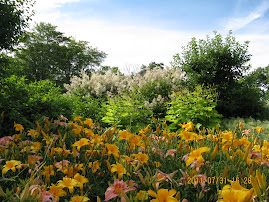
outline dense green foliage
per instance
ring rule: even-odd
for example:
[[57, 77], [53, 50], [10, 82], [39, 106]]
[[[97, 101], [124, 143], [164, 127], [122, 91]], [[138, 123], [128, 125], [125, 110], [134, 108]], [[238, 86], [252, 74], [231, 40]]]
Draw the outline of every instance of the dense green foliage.
[[72, 114], [72, 106], [70, 100], [65, 98], [62, 94], [61, 89], [54, 84], [47, 80], [27, 84], [26, 79], [15, 76], [11, 76], [2, 80], [0, 86], [0, 104], [0, 111], [4, 113], [4, 118], [3, 122], [1, 126], [1, 133], [11, 132], [14, 122], [20, 122], [24, 124], [26, 128], [32, 127], [34, 122], [44, 116], [47, 116], [53, 118], [57, 118], [62, 114], [70, 118]]
[[153, 104], [152, 108], [153, 116], [157, 118], [164, 118], [166, 114], [167, 108], [167, 103], [170, 99], [169, 98], [170, 93], [171, 95], [172, 88], [172, 84], [162, 80], [156, 80], [152, 82], [148, 82], [138, 90], [145, 98], [145, 102], [146, 101]]
[[28, 25], [28, 23], [33, 13], [31, 9], [33, 5], [34, 0], [0, 0], [0, 14], [1, 18], [0, 23], [0, 51], [1, 49], [5, 49], [10, 50], [13, 46], [17, 44], [21, 36], [24, 34], [25, 30], [24, 30]]
[[196, 86], [195, 90], [192, 92], [186, 89], [175, 93], [171, 95], [171, 102], [169, 103], [169, 107], [167, 113], [166, 120], [172, 123], [169, 127], [172, 129], [178, 129], [180, 123], [188, 122], [192, 121], [198, 127], [202, 126], [203, 127], [207, 127], [212, 128], [217, 126], [220, 122], [221, 115], [215, 110], [216, 105], [217, 93], [210, 89], [202, 88], [202, 86]]
[[15, 76], [11, 76], [2, 80], [0, 84], [0, 112], [3, 113], [3, 119], [0, 125], [0, 136], [12, 133], [14, 121], [22, 123], [26, 129], [32, 127], [35, 121], [45, 117], [56, 119], [61, 115], [63, 115], [69, 119], [79, 115], [88, 116], [93, 118], [98, 121], [100, 121], [104, 114], [101, 107], [101, 100], [90, 97], [85, 97], [74, 95], [69, 96], [62, 93], [62, 89], [51, 82], [46, 80], [28, 83], [26, 79]]
[[246, 84], [250, 87], [252, 88], [255, 87], [261, 89], [263, 96], [261, 97], [267, 100], [269, 99], [268, 91], [269, 87], [269, 66], [267, 66], [263, 68], [261, 67], [257, 68], [251, 72], [247, 75], [246, 75], [244, 79]]
[[240, 116], [245, 117], [250, 116], [259, 117], [261, 111], [260, 107], [264, 104], [260, 97], [260, 93], [259, 89], [245, 85], [242, 81], [243, 75], [251, 67], [246, 63], [250, 61], [250, 55], [248, 52], [248, 42], [241, 44], [234, 39], [236, 38], [231, 36], [232, 32], [229, 33], [227, 37], [224, 40], [221, 35], [216, 32], [212, 39], [208, 35], [206, 40], [196, 40], [194, 37], [184, 49], [182, 56], [178, 54], [174, 56], [174, 63], [185, 72], [186, 76], [184, 84], [192, 88], [198, 84], [203, 84], [207, 86], [213, 86], [219, 94], [219, 100], [216, 107], [217, 111], [226, 117]]
[[147, 124], [152, 115], [152, 111], [147, 107], [144, 104], [145, 98], [139, 93], [122, 93], [121, 95], [117, 95], [112, 97], [109, 97], [107, 103], [104, 103], [104, 108], [106, 112], [105, 116], [102, 119], [103, 122], [112, 125], [116, 124], [119, 127], [126, 126], [131, 128], [132, 126], [136, 127], [137, 125], [142, 126]]

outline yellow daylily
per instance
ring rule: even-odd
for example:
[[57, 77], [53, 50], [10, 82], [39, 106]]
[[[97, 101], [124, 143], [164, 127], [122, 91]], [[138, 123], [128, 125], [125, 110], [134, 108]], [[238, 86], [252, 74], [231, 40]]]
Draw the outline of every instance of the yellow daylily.
[[198, 162], [198, 167], [202, 162], [203, 164], [204, 160], [202, 156], [202, 153], [207, 152], [211, 150], [211, 148], [207, 147], [202, 147], [196, 150], [191, 151], [189, 155], [187, 160], [186, 161], [186, 166], [188, 166], [193, 163], [193, 161], [197, 160]]
[[222, 190], [219, 191], [219, 193], [222, 197], [223, 199], [218, 200], [218, 202], [248, 202], [252, 201], [254, 190], [253, 188], [249, 190], [241, 186], [238, 182], [229, 180], [231, 184], [232, 185], [225, 185]]
[[90, 199], [88, 197], [84, 196], [79, 196], [77, 195], [72, 197], [70, 202], [83, 202], [90, 201]]
[[21, 161], [13, 160], [10, 161], [6, 161], [6, 164], [3, 166], [2, 173], [4, 175], [9, 171], [7, 170], [12, 170], [14, 172], [16, 171], [16, 167], [14, 167], [21, 164]]
[[193, 122], [188, 122], [187, 124], [183, 123], [185, 124], [179, 124], [179, 126], [183, 129], [187, 131], [192, 131], [194, 129], [194, 125]]
[[133, 156], [135, 156], [143, 165], [143, 163], [147, 163], [147, 162], [149, 158], [147, 154], [144, 154], [140, 152], [137, 154], [133, 154]]
[[111, 173], [116, 172], [118, 175], [119, 180], [122, 178], [123, 174], [126, 174], [126, 170], [122, 164], [117, 163], [115, 164], [110, 165], [112, 166], [111, 169]]
[[156, 194], [154, 191], [150, 190], [148, 190], [148, 194], [151, 196], [157, 198], [152, 200], [150, 201], [152, 202], [178, 202], [178, 200], [172, 196], [176, 194], [176, 190], [172, 189], [173, 190], [163, 189], [159, 189]]
[[68, 188], [70, 193], [72, 194], [75, 186], [76, 188], [79, 184], [80, 183], [76, 180], [68, 177], [63, 177], [63, 180], [59, 180], [57, 186], [61, 188]]
[[53, 169], [53, 165], [48, 165], [50, 166], [43, 166], [44, 171], [41, 172], [41, 174], [46, 176], [46, 182], [49, 182], [50, 180], [50, 175], [55, 175], [55, 171]]
[[86, 118], [86, 121], [85, 119], [84, 124], [88, 126], [89, 127], [91, 127], [93, 124], [93, 120], [90, 118]]
[[107, 147], [108, 151], [108, 155], [109, 157], [112, 153], [114, 156], [115, 157], [119, 157], [119, 148], [114, 144], [110, 144], [106, 143], [105, 146]]
[[24, 130], [24, 127], [20, 124], [16, 124], [18, 123], [14, 122], [15, 131], [20, 131]]
[[61, 187], [57, 186], [52, 183], [49, 190], [48, 190], [57, 200], [58, 201], [59, 201], [59, 197], [65, 196], [67, 194]]
[[120, 131], [119, 135], [119, 139], [120, 141], [124, 139], [127, 140], [130, 136], [128, 131], [124, 130], [125, 131]]
[[90, 181], [85, 177], [83, 176], [78, 173], [76, 173], [76, 176], [75, 174], [74, 179], [78, 181], [79, 183], [78, 185], [82, 191], [83, 188], [83, 184], [85, 183], [88, 183]]
[[80, 140], [75, 142], [72, 146], [75, 147], [76, 146], [78, 151], [80, 151], [81, 146], [82, 147], [90, 144], [90, 140], [85, 138], [84, 138], [80, 139]]
[[253, 129], [257, 130], [258, 134], [260, 134], [264, 129], [260, 126], [258, 127], [254, 127]]
[[88, 167], [92, 169], [92, 173], [94, 173], [100, 168], [101, 162], [100, 163], [98, 159], [97, 161], [93, 162], [89, 162]]

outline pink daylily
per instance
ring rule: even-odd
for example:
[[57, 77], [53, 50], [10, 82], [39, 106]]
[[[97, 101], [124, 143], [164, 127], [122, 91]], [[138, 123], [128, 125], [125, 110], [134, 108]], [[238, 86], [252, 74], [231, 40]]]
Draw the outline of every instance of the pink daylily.
[[55, 163], [55, 167], [59, 168], [60, 171], [62, 171], [63, 166], [67, 166], [70, 162], [67, 160], [63, 160], [59, 162], [57, 162]]
[[203, 193], [204, 192], [208, 191], [210, 189], [205, 189], [206, 183], [205, 184], [207, 177], [205, 174], [200, 174], [193, 177], [196, 179], [194, 185], [195, 188], [198, 184], [199, 182], [201, 185]]
[[173, 159], [175, 155], [174, 153], [178, 150], [174, 149], [169, 149], [166, 154], [165, 157], [165, 158], [170, 155]]
[[244, 130], [242, 131], [242, 135], [248, 135], [251, 131], [251, 129], [247, 129], [249, 130]]
[[43, 189], [38, 185], [31, 185], [29, 189], [32, 192], [30, 192], [32, 196], [34, 194], [35, 190], [37, 190], [39, 194], [37, 195], [40, 196], [42, 198], [42, 202], [46, 202], [51, 201], [56, 202], [57, 200], [50, 192]]
[[29, 140], [24, 140], [26, 141], [22, 141], [22, 144], [27, 146], [28, 145], [32, 145], [33, 143], [33, 142]]
[[125, 202], [126, 201], [124, 197], [121, 194], [123, 190], [124, 193], [128, 193], [127, 192], [137, 189], [134, 187], [128, 187], [128, 185], [122, 180], [123, 181], [119, 181], [117, 178], [114, 182], [114, 184], [107, 188], [106, 192], [105, 193], [105, 201], [107, 201], [118, 196], [121, 197], [121, 202]]
[[31, 162], [35, 162], [34, 161], [38, 164], [40, 164], [40, 161], [38, 161], [44, 158], [42, 156], [30, 155], [29, 154], [28, 158]]
[[8, 145], [10, 140], [13, 140], [13, 137], [9, 136], [5, 136], [5, 137], [0, 138], [0, 145], [6, 145], [4, 146]]

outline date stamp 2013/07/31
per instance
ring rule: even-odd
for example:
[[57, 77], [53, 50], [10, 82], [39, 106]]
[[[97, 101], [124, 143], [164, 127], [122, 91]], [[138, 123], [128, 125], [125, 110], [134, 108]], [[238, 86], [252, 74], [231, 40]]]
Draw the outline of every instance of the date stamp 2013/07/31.
[[238, 177], [234, 177], [230, 179], [228, 179], [225, 177], [215, 177], [217, 176], [210, 177], [201, 178], [203, 177], [197, 177], [193, 176], [195, 177], [188, 177], [188, 182], [186, 183], [191, 184], [203, 183], [214, 184], [225, 184], [229, 183], [229, 180], [234, 181], [241, 184], [251, 184], [251, 178], [249, 177], [244, 177], [242, 178]]

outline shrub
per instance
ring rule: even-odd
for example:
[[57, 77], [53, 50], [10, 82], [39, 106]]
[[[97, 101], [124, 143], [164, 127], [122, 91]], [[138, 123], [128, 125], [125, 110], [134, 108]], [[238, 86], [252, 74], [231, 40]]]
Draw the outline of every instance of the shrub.
[[180, 69], [171, 68], [167, 68], [163, 69], [158, 67], [151, 69], [146, 69], [143, 75], [138, 73], [134, 75], [129, 75], [125, 76], [118, 72], [117, 73], [109, 71], [104, 74], [100, 73], [93, 73], [90, 78], [86, 73], [82, 71], [80, 77], [72, 77], [70, 84], [66, 84], [64, 85], [67, 90], [68, 95], [72, 94], [80, 96], [91, 96], [95, 98], [101, 98], [105, 101], [108, 96], [120, 95], [124, 92], [137, 93], [142, 93], [144, 101], [147, 107], [151, 108], [154, 117], [159, 117], [164, 118], [166, 110], [166, 106], [165, 103], [169, 101], [169, 97], [170, 91], [176, 91], [180, 89], [181, 73]]
[[102, 106], [105, 101], [101, 98], [95, 98], [91, 96], [87, 96], [77, 95], [71, 94], [73, 95], [65, 96], [73, 101], [72, 112], [73, 110], [73, 117], [79, 116], [88, 117], [92, 118], [92, 119], [97, 121], [98, 123], [102, 123], [101, 121], [103, 117], [105, 114], [105, 110]]
[[129, 127], [136, 126], [138, 123], [140, 126], [147, 123], [149, 119], [152, 115], [152, 111], [149, 108], [145, 107], [144, 102], [145, 99], [141, 94], [137, 93], [123, 93], [123, 94], [110, 97], [103, 107], [106, 109], [106, 114], [103, 118], [102, 120], [103, 122], [111, 125], [115, 124], [119, 127], [125, 126], [131, 126]]
[[168, 108], [167, 115], [165, 118], [167, 121], [171, 122], [170, 129], [176, 129], [179, 127], [178, 124], [191, 121], [196, 124], [196, 127], [202, 126], [212, 128], [219, 124], [221, 115], [215, 110], [216, 105], [217, 93], [211, 89], [207, 88], [203, 88], [202, 86], [196, 86], [194, 91], [192, 92], [187, 89], [178, 92], [171, 95], [171, 101]]
[[[71, 84], [64, 84], [64, 86], [67, 90], [67, 94], [71, 94], [71, 93], [84, 96], [91, 96], [99, 98], [109, 95], [114, 94], [118, 94], [119, 89], [119, 85], [121, 84], [124, 79], [123, 75], [119, 72], [116, 74], [109, 71], [104, 74], [98, 73], [93, 73], [90, 78], [83, 70], [81, 73], [81, 77], [79, 77], [75, 76], [71, 78], [70, 83]], [[124, 87], [121, 88], [124, 89]]]
[[62, 94], [60, 87], [56, 87], [54, 84], [49, 81], [45, 80], [31, 83], [27, 84], [25, 78], [20, 78], [14, 75], [12, 76], [1, 80], [0, 107], [0, 112], [3, 113], [3, 118], [1, 128], [2, 133], [0, 135], [12, 133], [14, 131], [12, 125], [14, 122], [19, 122], [23, 124], [25, 128], [33, 127], [33, 123], [44, 116], [55, 118], [59, 117], [62, 113], [65, 117], [71, 118], [74, 112], [72, 111], [74, 99], [68, 97], [63, 95]]
[[93, 73], [90, 78], [83, 70], [80, 77], [75, 76], [71, 78], [70, 84], [66, 84], [64, 85], [67, 90], [67, 94], [76, 93], [83, 95], [91, 95], [95, 97], [100, 97], [120, 94], [123, 91], [132, 91], [134, 92], [138, 89], [147, 88], [149, 84], [153, 84], [156, 91], [164, 89], [161, 84], [166, 84], [166, 88], [167, 87], [172, 90], [178, 90], [181, 77], [181, 70], [173, 68], [169, 68], [163, 69], [157, 67], [151, 70], [149, 68], [144, 75], [139, 74], [125, 76], [119, 72], [116, 73], [109, 71], [104, 74], [98, 73]]

